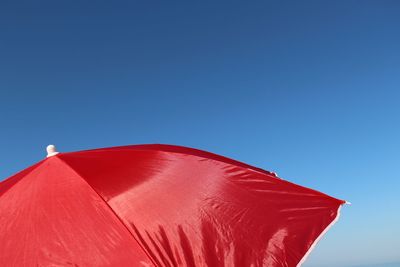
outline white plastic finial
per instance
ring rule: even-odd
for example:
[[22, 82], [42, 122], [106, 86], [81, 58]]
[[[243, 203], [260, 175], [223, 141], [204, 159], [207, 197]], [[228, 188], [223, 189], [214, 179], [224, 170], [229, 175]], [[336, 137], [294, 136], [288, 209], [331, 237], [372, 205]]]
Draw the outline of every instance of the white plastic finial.
[[47, 151], [47, 157], [50, 157], [55, 155], [59, 153], [59, 152], [56, 151], [56, 147], [53, 145], [48, 145], [46, 149]]

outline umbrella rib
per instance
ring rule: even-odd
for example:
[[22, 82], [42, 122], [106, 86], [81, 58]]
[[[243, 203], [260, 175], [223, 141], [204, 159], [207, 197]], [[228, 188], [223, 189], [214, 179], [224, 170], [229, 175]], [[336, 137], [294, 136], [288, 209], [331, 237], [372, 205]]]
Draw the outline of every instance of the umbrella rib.
[[158, 266], [153, 259], [149, 254], [138, 241], [136, 238], [123, 221], [118, 215], [104, 199], [79, 173], [65, 161], [58, 156], [55, 157], [58, 159], [69, 168], [77, 175], [83, 180], [84, 180], [87, 185], [95, 192], [108, 208], [116, 217], [118, 220], [129, 233], [139, 246], [145, 254], [150, 260], [153, 264], [154, 266]]

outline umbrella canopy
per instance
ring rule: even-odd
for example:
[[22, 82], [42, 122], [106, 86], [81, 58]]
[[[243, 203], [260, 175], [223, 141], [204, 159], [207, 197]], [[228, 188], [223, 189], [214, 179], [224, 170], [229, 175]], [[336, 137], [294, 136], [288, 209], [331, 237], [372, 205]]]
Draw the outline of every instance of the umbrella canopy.
[[273, 173], [218, 155], [190, 148], [167, 145], [135, 145], [65, 153], [58, 153], [50, 149], [49, 157], [0, 183], [0, 266], [197, 266], [299, 266], [319, 238], [338, 217], [340, 206], [346, 202], [289, 182], [279, 178]]

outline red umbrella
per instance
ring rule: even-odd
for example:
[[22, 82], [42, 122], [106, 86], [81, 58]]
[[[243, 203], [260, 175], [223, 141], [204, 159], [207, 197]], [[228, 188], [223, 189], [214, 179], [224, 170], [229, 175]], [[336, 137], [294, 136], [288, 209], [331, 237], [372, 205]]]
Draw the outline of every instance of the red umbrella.
[[0, 266], [213, 266], [299, 266], [319, 238], [338, 217], [340, 206], [346, 202], [281, 179], [273, 173], [218, 155], [194, 149], [168, 145], [135, 145], [57, 154], [50, 145], [48, 158], [28, 168], [0, 183]]

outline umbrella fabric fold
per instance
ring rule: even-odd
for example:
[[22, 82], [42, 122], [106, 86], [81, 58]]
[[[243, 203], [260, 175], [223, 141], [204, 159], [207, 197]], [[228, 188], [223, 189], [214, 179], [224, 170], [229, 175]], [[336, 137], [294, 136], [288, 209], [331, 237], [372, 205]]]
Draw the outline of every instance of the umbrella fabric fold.
[[256, 266], [299, 266], [323, 232], [338, 218], [340, 206], [345, 202], [314, 190], [291, 183], [277, 177], [272, 173], [240, 162], [207, 152], [183, 147], [166, 145], [136, 145], [57, 154], [42, 161], [0, 183], [0, 266]]

